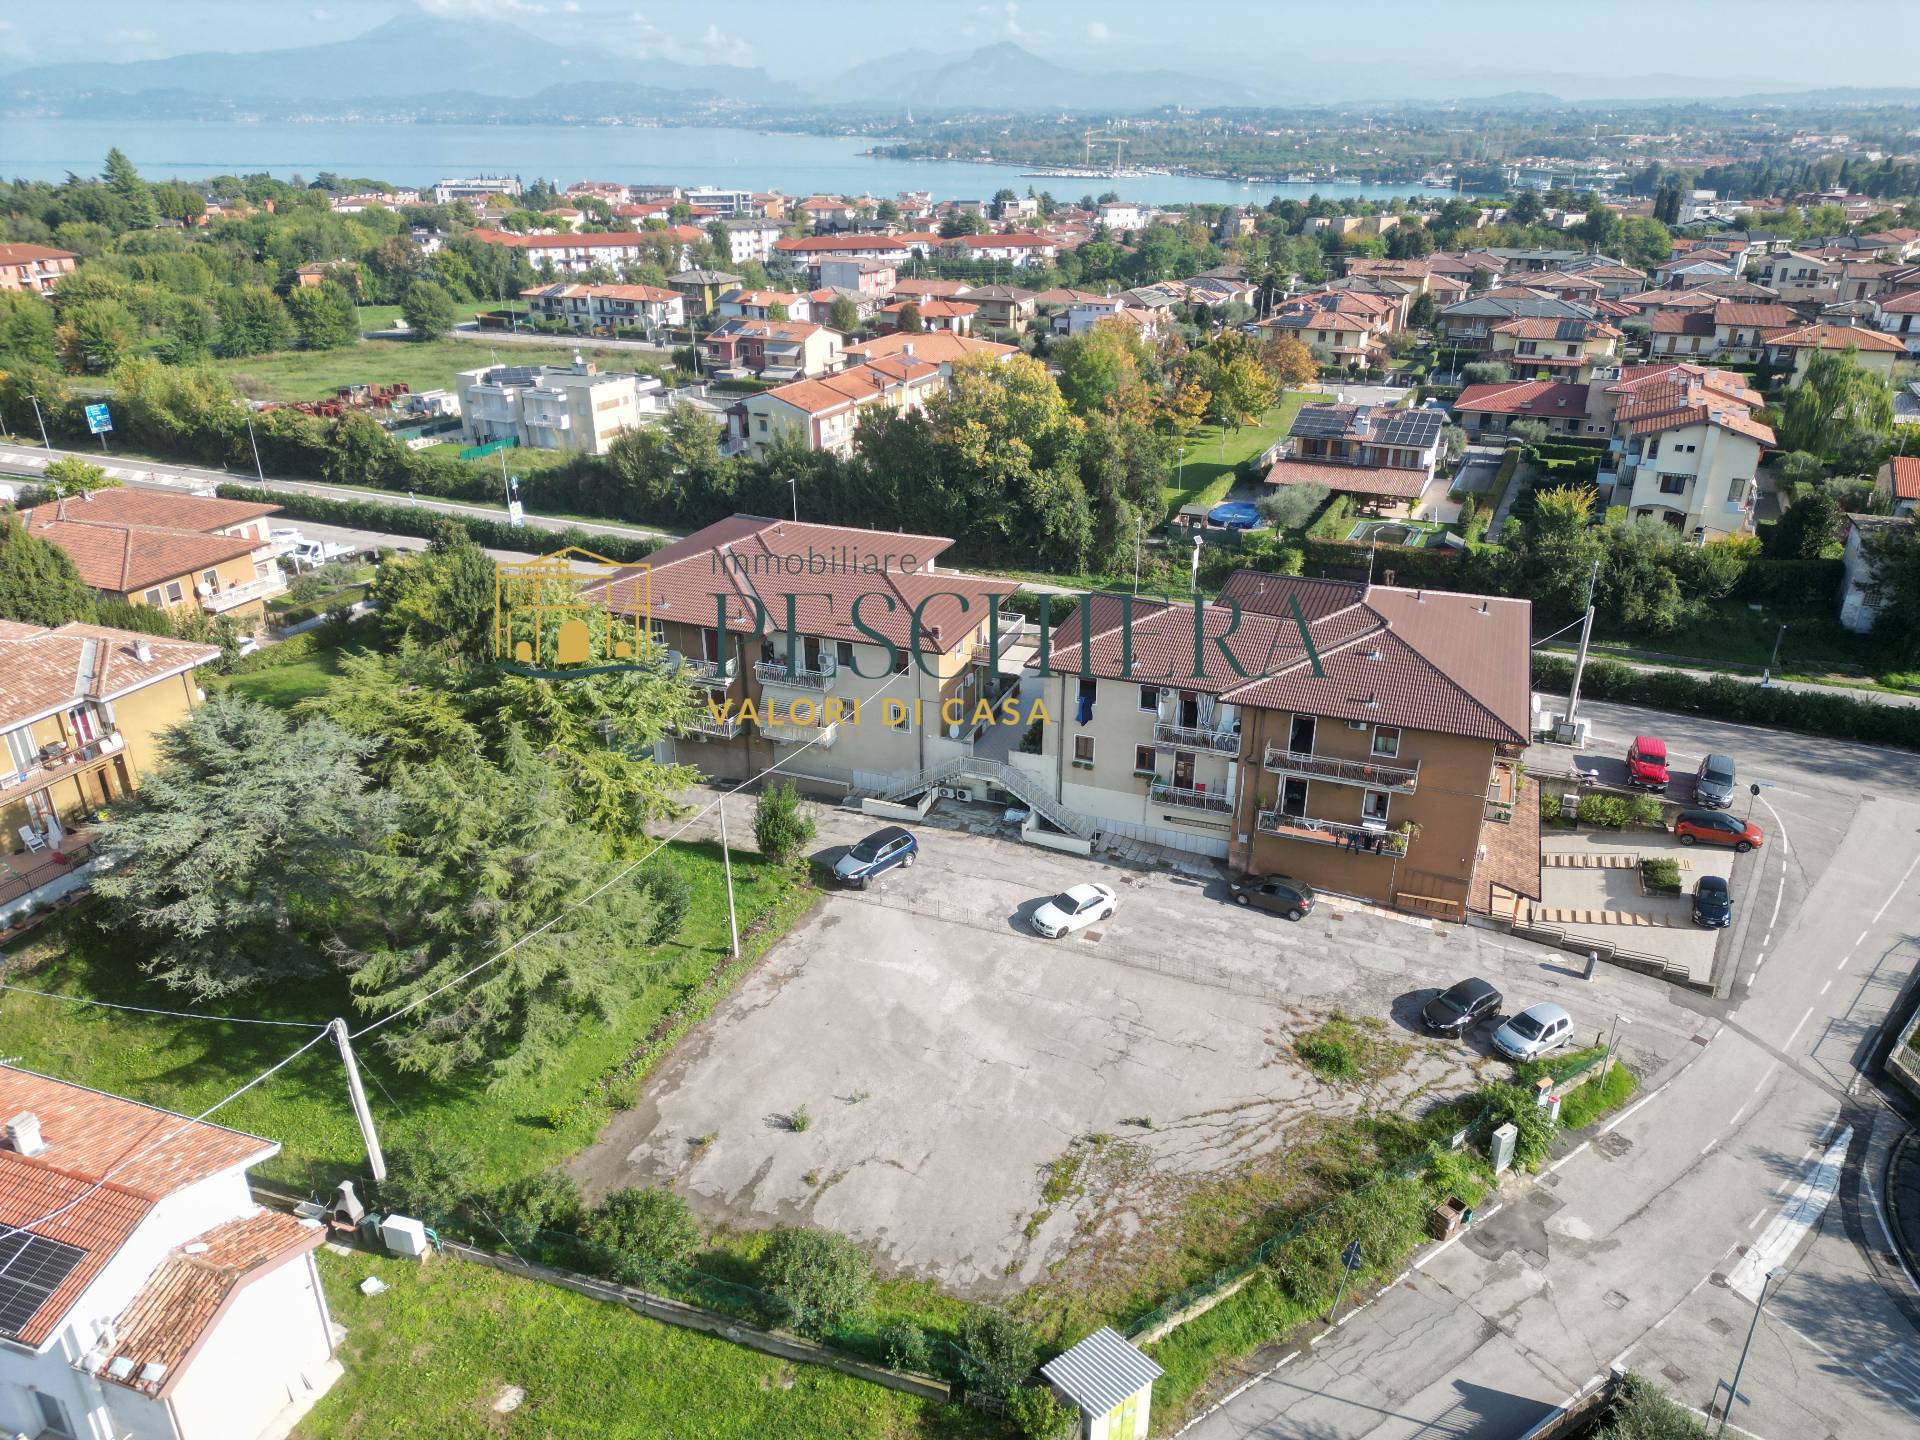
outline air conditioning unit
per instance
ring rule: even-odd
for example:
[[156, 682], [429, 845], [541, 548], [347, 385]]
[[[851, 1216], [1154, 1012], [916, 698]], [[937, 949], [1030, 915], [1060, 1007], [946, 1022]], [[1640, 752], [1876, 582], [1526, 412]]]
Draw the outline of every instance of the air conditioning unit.
[[1369, 723], [1364, 721], [1352, 720], [1348, 720], [1345, 725], [1349, 730], [1363, 732], [1369, 729]]
[[1173, 688], [1162, 686], [1159, 691], [1159, 699], [1166, 700], [1174, 698], [1177, 692]]
[[941, 786], [936, 788], [939, 799], [952, 800], [963, 798], [962, 792], [953, 787]]

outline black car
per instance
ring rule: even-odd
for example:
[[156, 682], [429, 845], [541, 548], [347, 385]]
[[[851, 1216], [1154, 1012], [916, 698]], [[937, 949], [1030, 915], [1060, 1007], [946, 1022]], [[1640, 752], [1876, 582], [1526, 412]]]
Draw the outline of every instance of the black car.
[[1703, 876], [1698, 882], [1694, 893], [1692, 917], [1696, 924], [1710, 928], [1723, 928], [1729, 925], [1732, 917], [1732, 899], [1728, 879], [1716, 876]]
[[1735, 765], [1731, 758], [1717, 754], [1708, 754], [1701, 762], [1694, 781], [1694, 799], [1697, 804], [1710, 809], [1726, 809], [1732, 805], [1735, 792]]
[[1235, 902], [1243, 906], [1253, 906], [1284, 915], [1289, 921], [1299, 921], [1314, 907], [1315, 893], [1310, 885], [1283, 875], [1248, 876], [1230, 883], [1230, 891]]
[[1420, 1014], [1423, 1025], [1434, 1033], [1458, 1037], [1464, 1035], [1482, 1020], [1494, 1016], [1499, 1011], [1503, 996], [1490, 983], [1477, 978], [1471, 978], [1457, 983], [1427, 1003]]
[[917, 841], [911, 832], [896, 825], [875, 832], [850, 848], [834, 866], [834, 875], [840, 882], [864, 888], [876, 877], [897, 866], [910, 867], [917, 856]]

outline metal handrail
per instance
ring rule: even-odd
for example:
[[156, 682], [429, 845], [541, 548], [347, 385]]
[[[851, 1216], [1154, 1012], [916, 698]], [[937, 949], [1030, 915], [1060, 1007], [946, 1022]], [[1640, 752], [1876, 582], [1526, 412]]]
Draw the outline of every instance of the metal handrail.
[[71, 748], [58, 755], [41, 759], [30, 769], [22, 771], [17, 768], [0, 773], [0, 795], [13, 791], [42, 788], [78, 772], [87, 766], [120, 753], [124, 748], [124, 739], [116, 727], [76, 748]]
[[1419, 774], [1419, 764], [1407, 767], [1285, 750], [1270, 745], [1264, 752], [1263, 767], [1272, 772], [1291, 772], [1336, 782], [1410, 792], [1416, 788]]
[[731, 684], [736, 672], [736, 661], [731, 657], [724, 660], [713, 660], [683, 655], [681, 659], [681, 673], [689, 679], [698, 683]]
[[831, 683], [834, 672], [830, 670], [799, 668], [791, 670], [784, 662], [775, 660], [763, 660], [755, 663], [756, 677], [763, 683], [770, 683], [810, 689], [825, 690]]
[[1262, 832], [1284, 837], [1312, 840], [1316, 843], [1341, 844], [1357, 843], [1358, 847], [1393, 856], [1405, 856], [1409, 836], [1400, 831], [1371, 829], [1362, 825], [1310, 817], [1285, 815], [1273, 810], [1261, 810], [1257, 818], [1257, 828]]
[[1154, 740], [1156, 744], [1176, 748], [1197, 749], [1220, 754], [1237, 754], [1240, 747], [1240, 735], [1237, 730], [1217, 731], [1202, 727], [1190, 727], [1164, 721], [1156, 721], [1154, 728]]
[[1233, 806], [1231, 799], [1222, 792], [1205, 791], [1177, 786], [1168, 782], [1156, 781], [1150, 788], [1149, 795], [1152, 802], [1219, 813], [1231, 813]]
[[[1003, 652], [1019, 639], [1026, 629], [1027, 618], [1017, 612], [1001, 611], [998, 621], [999, 652]], [[972, 649], [972, 659], [976, 662], [992, 662], [999, 657], [990, 641], [974, 642]]]

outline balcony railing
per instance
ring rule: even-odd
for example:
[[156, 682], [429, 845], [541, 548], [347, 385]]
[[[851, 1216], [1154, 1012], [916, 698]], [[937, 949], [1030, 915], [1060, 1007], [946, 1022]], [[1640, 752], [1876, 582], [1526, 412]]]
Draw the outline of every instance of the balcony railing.
[[288, 584], [282, 574], [275, 574], [239, 584], [225, 585], [216, 590], [202, 585], [196, 587], [196, 595], [203, 609], [213, 613], [221, 613], [247, 603], [264, 600], [285, 593]]
[[693, 738], [730, 740], [736, 738], [742, 733], [743, 723], [737, 716], [728, 715], [716, 720], [710, 712], [704, 710], [694, 718], [681, 723], [681, 733]]
[[756, 663], [755, 672], [758, 679], [763, 685], [774, 685], [825, 692], [833, 687], [835, 672], [832, 668], [809, 669], [803, 666], [792, 670], [783, 661], [763, 660]]
[[[1003, 653], [1023, 635], [1028, 623], [1026, 617], [1015, 612], [1001, 611], [998, 620], [999, 652]], [[999, 658], [990, 642], [976, 642], [972, 648], [972, 659], [974, 663], [994, 665]]]
[[723, 687], [730, 685], [737, 672], [736, 659], [714, 660], [682, 655], [679, 673], [693, 683], [710, 686]]
[[1405, 856], [1409, 837], [1403, 832], [1344, 822], [1289, 815], [1273, 810], [1263, 810], [1258, 814], [1257, 829], [1264, 834], [1391, 856]]
[[1167, 782], [1157, 781], [1150, 787], [1150, 798], [1153, 803], [1219, 814], [1230, 814], [1233, 807], [1232, 799], [1224, 793], [1180, 787]]
[[39, 789], [63, 779], [83, 772], [107, 760], [124, 749], [124, 739], [116, 729], [82, 745], [47, 755], [34, 764], [0, 775], [0, 798], [10, 797], [13, 793]]
[[1416, 791], [1419, 772], [1418, 764], [1408, 767], [1286, 750], [1268, 746], [1263, 759], [1264, 768], [1271, 772], [1410, 795]]
[[1240, 746], [1240, 736], [1238, 730], [1218, 731], [1202, 727], [1188, 727], [1164, 721], [1156, 721], [1154, 728], [1154, 743], [1158, 746], [1180, 750], [1190, 750], [1229, 755], [1237, 754]]
[[758, 728], [762, 736], [772, 742], [786, 744], [816, 743], [822, 748], [831, 748], [837, 739], [838, 721], [825, 725], [801, 725], [764, 720], [759, 723]]

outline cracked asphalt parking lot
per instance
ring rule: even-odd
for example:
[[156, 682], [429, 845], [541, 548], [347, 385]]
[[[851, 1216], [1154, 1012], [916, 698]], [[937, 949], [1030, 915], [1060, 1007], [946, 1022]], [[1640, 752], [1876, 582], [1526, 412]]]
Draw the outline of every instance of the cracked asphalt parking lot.
[[[1415, 1037], [1410, 1022], [1435, 987], [1474, 972], [1502, 987], [1511, 1009], [1550, 997], [1570, 1008], [1584, 1044], [1623, 1007], [1635, 1015], [1625, 1056], [1644, 1073], [1676, 1055], [1702, 1022], [1669, 1003], [1665, 986], [1620, 971], [1578, 980], [1572, 957], [1485, 931], [1408, 919], [1328, 900], [1300, 925], [1226, 904], [1221, 882], [1111, 866], [991, 837], [920, 825], [921, 860], [863, 893], [830, 893], [655, 1073], [636, 1107], [619, 1115], [571, 1167], [592, 1195], [626, 1184], [671, 1184], [709, 1225], [813, 1224], [855, 1237], [890, 1271], [926, 1278], [961, 1296], [1001, 1297], [1039, 1279], [1066, 1251], [1085, 1213], [1066, 1202], [1036, 1225], [1045, 1168], [1087, 1134], [1124, 1136], [1158, 1173], [1217, 1174], [1284, 1145], [1294, 1126], [1369, 1103], [1425, 1105], [1470, 1086], [1486, 1059], [1485, 1027], [1465, 1045]], [[1328, 1087], [1295, 1060], [1291, 1040], [1333, 1010], [1384, 1020], [1389, 1038], [1411, 1043], [1406, 1061], [1376, 1087]], [[1101, 880], [1120, 891], [1118, 914], [1078, 939], [1044, 942], [1025, 927], [1038, 899], [1082, 880]], [[846, 844], [875, 825], [856, 813], [822, 811], [822, 843]]]

